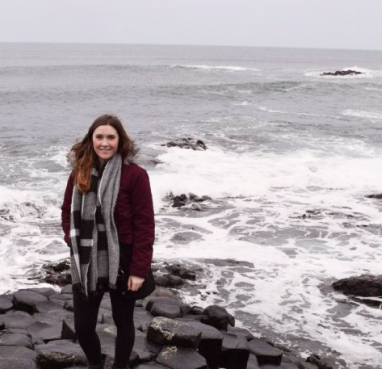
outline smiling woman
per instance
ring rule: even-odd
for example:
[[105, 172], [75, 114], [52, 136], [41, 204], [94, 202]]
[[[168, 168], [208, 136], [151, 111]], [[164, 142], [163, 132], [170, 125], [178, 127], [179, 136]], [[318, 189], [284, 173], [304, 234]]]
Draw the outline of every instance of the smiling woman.
[[133, 318], [135, 299], [144, 297], [153, 291], [155, 287], [150, 267], [152, 258], [154, 237], [154, 216], [151, 191], [148, 176], [145, 170], [130, 161], [137, 152], [134, 143], [127, 135], [119, 119], [111, 115], [102, 115], [93, 122], [83, 140], [73, 146], [74, 160], [74, 169], [69, 178], [62, 207], [62, 224], [65, 235], [65, 240], [70, 248], [75, 327], [79, 342], [88, 360], [90, 369], [103, 369], [105, 356], [101, 354], [100, 341], [95, 330], [99, 307], [105, 292], [110, 292], [113, 315], [117, 330], [114, 368], [126, 368], [134, 342], [135, 334]]
[[119, 137], [117, 131], [112, 126], [108, 125], [100, 126], [94, 130], [92, 139], [93, 141], [93, 147], [101, 166], [103, 167], [107, 160], [111, 159], [117, 151], [119, 142]]

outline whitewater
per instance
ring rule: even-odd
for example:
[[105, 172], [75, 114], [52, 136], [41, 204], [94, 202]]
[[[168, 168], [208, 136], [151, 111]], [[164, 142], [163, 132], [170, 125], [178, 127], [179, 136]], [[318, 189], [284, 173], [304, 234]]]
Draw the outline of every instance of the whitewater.
[[[382, 254], [381, 242], [382, 202], [365, 196], [382, 192], [381, 154], [382, 126], [382, 52], [332, 50], [117, 45], [0, 44], [0, 117], [0, 293], [37, 285], [43, 264], [67, 257], [68, 253], [60, 226], [60, 208], [64, 189], [70, 170], [66, 156], [72, 144], [82, 137], [90, 124], [101, 113], [114, 113], [120, 117], [129, 133], [142, 150], [137, 162], [148, 171], [152, 188], [156, 219], [155, 260], [178, 261], [204, 268], [197, 283], [204, 286], [199, 293], [184, 292], [184, 299], [201, 307], [218, 302], [235, 316], [238, 324], [255, 332], [259, 329], [274, 341], [291, 346], [302, 354], [313, 352], [345, 360], [347, 368], [377, 369], [382, 361], [382, 339], [381, 310], [349, 302], [346, 297], [330, 288], [332, 282], [341, 278], [364, 274], [380, 275]], [[164, 146], [169, 141], [188, 137], [204, 140], [207, 151], [196, 151]], [[169, 195], [191, 194], [211, 198], [203, 203], [173, 209]], [[360, 71], [358, 76], [320, 76], [324, 72], [349, 69]], [[235, 267], [214, 260], [242, 261], [246, 267]]]

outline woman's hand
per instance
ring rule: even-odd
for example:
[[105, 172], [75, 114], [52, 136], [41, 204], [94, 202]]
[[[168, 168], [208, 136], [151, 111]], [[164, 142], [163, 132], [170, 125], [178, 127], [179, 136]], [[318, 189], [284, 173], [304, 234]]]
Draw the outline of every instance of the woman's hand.
[[143, 278], [136, 276], [129, 276], [127, 284], [127, 289], [131, 291], [136, 291], [140, 288], [144, 281], [144, 278]]

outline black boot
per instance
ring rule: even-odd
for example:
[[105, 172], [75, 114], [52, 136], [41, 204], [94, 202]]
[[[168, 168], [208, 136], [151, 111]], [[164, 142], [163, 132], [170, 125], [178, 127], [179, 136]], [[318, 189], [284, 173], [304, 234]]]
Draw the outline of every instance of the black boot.
[[106, 359], [106, 355], [104, 354], [102, 354], [101, 364], [100, 362], [100, 364], [90, 365], [89, 364], [88, 369], [104, 369], [104, 367]]

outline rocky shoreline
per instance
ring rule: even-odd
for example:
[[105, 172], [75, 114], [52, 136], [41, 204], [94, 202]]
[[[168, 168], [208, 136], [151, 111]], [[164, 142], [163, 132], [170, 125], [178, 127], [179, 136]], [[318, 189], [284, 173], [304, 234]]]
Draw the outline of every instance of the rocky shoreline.
[[[176, 264], [160, 268], [154, 265], [155, 278], [157, 285], [156, 291], [146, 299], [137, 301], [134, 319], [136, 332], [136, 340], [130, 360], [130, 367], [140, 369], [220, 369], [329, 369], [339, 367], [329, 358], [322, 358], [314, 354], [302, 359], [299, 354], [268, 340], [258, 332], [252, 332], [235, 326], [235, 318], [221, 306], [213, 305], [204, 308], [184, 304], [176, 290], [190, 285], [186, 282], [196, 278], [196, 273], [185, 266]], [[73, 323], [72, 295], [67, 260], [55, 265], [46, 266], [45, 280], [55, 284], [64, 285], [59, 293], [53, 288], [31, 288], [0, 296], [0, 369], [25, 369], [86, 368], [86, 359], [77, 343]], [[106, 369], [110, 368], [113, 360], [116, 331], [112, 318], [109, 295], [105, 295], [100, 309], [97, 329], [104, 352], [107, 356]]]

